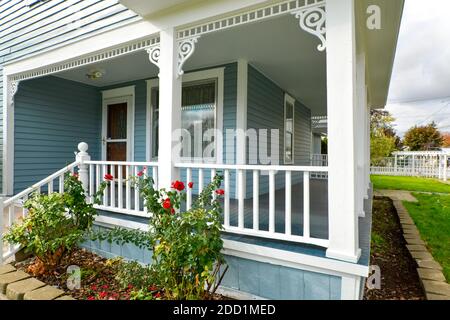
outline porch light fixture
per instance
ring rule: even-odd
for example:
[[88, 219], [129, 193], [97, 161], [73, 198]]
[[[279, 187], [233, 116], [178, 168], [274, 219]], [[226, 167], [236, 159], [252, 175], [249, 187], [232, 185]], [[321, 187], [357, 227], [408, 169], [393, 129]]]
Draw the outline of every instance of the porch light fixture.
[[104, 76], [105, 72], [104, 70], [91, 70], [90, 72], [86, 74], [86, 77], [91, 80], [96, 80], [102, 78]]

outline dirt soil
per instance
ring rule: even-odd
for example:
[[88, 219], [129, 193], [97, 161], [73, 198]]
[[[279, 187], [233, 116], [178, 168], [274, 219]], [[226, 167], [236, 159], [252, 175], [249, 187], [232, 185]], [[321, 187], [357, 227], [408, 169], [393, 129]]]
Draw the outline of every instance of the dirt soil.
[[[115, 271], [107, 259], [101, 257], [85, 249], [75, 249], [70, 256], [66, 256], [55, 271], [51, 273], [36, 277], [36, 278], [45, 283], [65, 291], [66, 294], [80, 300], [129, 300], [133, 287], [122, 288], [115, 278]], [[67, 286], [67, 268], [72, 265], [80, 267], [81, 271], [81, 285], [80, 289], [70, 290]], [[36, 258], [32, 257], [22, 262], [15, 263], [15, 267], [28, 273], [28, 267], [34, 264]], [[153, 285], [151, 290], [155, 299], [163, 299], [162, 293]], [[207, 299], [212, 300], [222, 300], [229, 299], [220, 295], [214, 294]]]
[[372, 243], [371, 248], [371, 265], [376, 265], [380, 267], [381, 271], [381, 289], [365, 289], [365, 300], [425, 300], [425, 296], [416, 270], [417, 266], [406, 247], [406, 243], [403, 237], [401, 227], [398, 216], [392, 202], [389, 198], [381, 197], [375, 197], [373, 204]]

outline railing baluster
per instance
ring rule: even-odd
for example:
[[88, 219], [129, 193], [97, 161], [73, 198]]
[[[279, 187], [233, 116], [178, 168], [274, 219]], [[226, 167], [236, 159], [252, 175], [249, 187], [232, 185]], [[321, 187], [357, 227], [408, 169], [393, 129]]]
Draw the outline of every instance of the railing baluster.
[[[211, 169], [211, 182], [215, 181], [214, 180], [215, 174], [216, 176], [216, 171], [215, 169]], [[216, 198], [216, 193], [213, 191], [212, 195], [212, 199], [215, 200]]]
[[[187, 186], [187, 191], [186, 206], [187, 210], [190, 210], [192, 205], [192, 189], [188, 187]], [[187, 183], [192, 182], [192, 170], [189, 168], [188, 167], [186, 172], [187, 176]]]
[[[138, 188], [135, 184], [134, 189], [134, 200], [135, 206], [134, 210], [137, 211], [141, 210], [140, 209], [140, 201], [139, 203], [140, 197]], [[138, 171], [138, 166], [134, 166], [134, 176], [137, 176], [139, 169]]]
[[64, 193], [64, 174], [63, 174], [59, 176], [59, 193]]
[[229, 170], [225, 170], [224, 173], [224, 185], [225, 189], [224, 202], [224, 223], [225, 227], [229, 227], [230, 225], [230, 177]]
[[253, 170], [253, 228], [255, 231], [259, 230], [259, 171], [257, 170]]
[[49, 195], [53, 193], [53, 181], [50, 181], [47, 185], [47, 189], [49, 190], [47, 190]]
[[129, 210], [131, 209], [131, 193], [130, 174], [130, 167], [128, 164], [126, 167], [126, 191], [125, 195], [126, 201], [126, 209]]
[[123, 184], [122, 169], [123, 169], [122, 165], [119, 165], [118, 168], [118, 208], [121, 209], [123, 208]]
[[244, 212], [244, 196], [245, 198], [244, 191], [244, 170], [240, 169], [238, 171], [238, 228], [244, 229], [244, 217], [245, 219]]
[[116, 204], [115, 197], [115, 180], [117, 178], [113, 176], [115, 175], [115, 165], [111, 165], [110, 168], [110, 174], [114, 177], [111, 182], [110, 183], [111, 188], [110, 189], [111, 193], [110, 194], [110, 205], [111, 207], [115, 207], [115, 202]]
[[24, 207], [25, 203], [28, 199], [28, 195], [27, 195], [23, 197], [22, 200], [22, 217], [25, 218], [28, 214], [28, 210]]
[[292, 179], [291, 178], [292, 174], [291, 171], [286, 171], [285, 174], [285, 233], [290, 236], [292, 232], [291, 227], [292, 206], [291, 195], [292, 195], [291, 184]]
[[152, 169], [152, 175], [154, 184], [154, 188], [157, 189], [158, 187], [158, 169], [155, 165]]
[[203, 179], [204, 181], [203, 169], [199, 169], [198, 176], [199, 181], [198, 185], [199, 191], [199, 195], [203, 190]]
[[271, 170], [269, 172], [269, 232], [274, 234], [275, 230], [275, 171]]
[[101, 180], [101, 174], [100, 165], [96, 164], [98, 165], [95, 165], [96, 169], [96, 187], [95, 192], [98, 192], [100, 188]]
[[303, 236], [306, 240], [310, 238], [310, 173], [305, 171], [303, 174], [303, 199], [304, 203], [303, 216]]
[[90, 203], [93, 203], [93, 196], [95, 192], [94, 187], [94, 165], [90, 164], [92, 165], [89, 165], [89, 189], [88, 193], [90, 201]]
[[[107, 187], [103, 194], [103, 204], [104, 206], [108, 206], [108, 192]], [[107, 174], [107, 166], [105, 165], [103, 165], [103, 176]], [[109, 187], [110, 187], [110, 183], [111, 182], [107, 181]]]

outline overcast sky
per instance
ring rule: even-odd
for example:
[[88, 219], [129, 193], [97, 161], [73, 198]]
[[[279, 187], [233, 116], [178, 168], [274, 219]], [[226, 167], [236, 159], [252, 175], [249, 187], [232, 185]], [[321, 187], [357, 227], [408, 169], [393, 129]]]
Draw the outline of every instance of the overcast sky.
[[416, 124], [421, 125], [429, 123], [434, 120], [442, 131], [450, 131], [450, 19], [448, 15], [450, 11], [450, 0], [406, 0], [390, 91], [388, 104], [386, 108], [396, 117], [396, 129], [401, 136], [407, 129]]

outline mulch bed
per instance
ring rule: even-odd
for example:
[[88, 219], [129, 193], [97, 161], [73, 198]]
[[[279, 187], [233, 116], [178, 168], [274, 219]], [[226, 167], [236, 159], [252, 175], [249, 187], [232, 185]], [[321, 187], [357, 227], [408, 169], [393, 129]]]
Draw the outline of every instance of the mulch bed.
[[[67, 294], [79, 300], [129, 300], [133, 287], [123, 288], [118, 282], [115, 277], [116, 272], [107, 259], [101, 257], [85, 249], [75, 249], [70, 256], [63, 258], [59, 266], [53, 273], [37, 276], [37, 279], [47, 284], [58, 288], [62, 290]], [[67, 268], [72, 265], [80, 267], [81, 271], [81, 285], [80, 289], [70, 290], [67, 286]], [[22, 261], [14, 263], [16, 268], [28, 272], [28, 267], [32, 265], [35, 261], [34, 257]], [[154, 299], [163, 299], [163, 295], [153, 286], [147, 290], [153, 292]], [[215, 294], [206, 298], [209, 300], [230, 300], [220, 295]]]
[[372, 243], [371, 250], [371, 265], [376, 265], [380, 267], [381, 271], [381, 290], [374, 289], [370, 290], [366, 287], [364, 300], [424, 300], [426, 299], [416, 270], [417, 266], [406, 247], [406, 243], [403, 237], [402, 231], [398, 216], [392, 202], [389, 198], [375, 197], [373, 204]]

